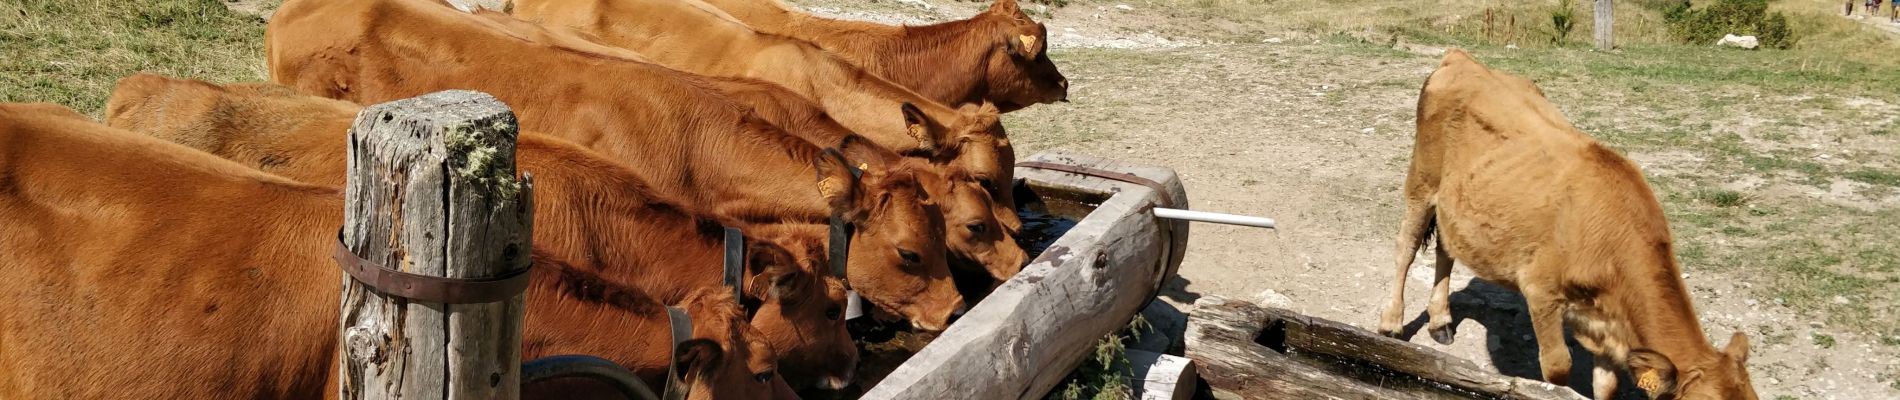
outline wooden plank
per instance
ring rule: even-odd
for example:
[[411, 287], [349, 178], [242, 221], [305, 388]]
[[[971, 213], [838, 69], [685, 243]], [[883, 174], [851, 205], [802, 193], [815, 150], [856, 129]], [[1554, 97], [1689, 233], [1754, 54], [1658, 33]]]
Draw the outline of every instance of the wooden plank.
[[[951, 393], [960, 398], [1001, 399], [1039, 399], [1066, 377], [1103, 336], [1123, 327], [1158, 290], [1160, 281], [1178, 268], [1178, 255], [1170, 255], [1171, 249], [1184, 248], [1187, 230], [1182, 226], [1166, 239], [1149, 211], [1159, 195], [1144, 186], [1037, 170], [1019, 169], [1017, 174], [1040, 184], [1063, 185], [1080, 190], [1117, 194], [1105, 201], [1020, 273], [1003, 284], [935, 340], [864, 395], [864, 399], [939, 398]], [[1081, 156], [1042, 154], [1028, 160], [1068, 163], [1134, 173], [1157, 181], [1175, 190], [1178, 198], [1186, 199], [1178, 178], [1168, 169], [1136, 166]]]
[[[456, 278], [493, 278], [529, 265], [531, 228], [530, 183], [515, 179], [514, 154], [516, 122], [510, 110], [488, 94], [466, 91], [446, 91], [369, 107], [360, 113], [350, 133], [343, 239], [351, 251], [361, 257], [408, 273]], [[339, 388], [341, 399], [512, 399], [518, 397], [522, 307], [522, 295], [503, 302], [475, 304], [424, 303], [379, 293], [344, 274], [343, 278]]]
[[1126, 349], [1125, 354], [1130, 366], [1131, 378], [1137, 400], [1185, 400], [1193, 397], [1199, 376], [1193, 362], [1187, 358], [1134, 349]]
[[[1187, 356], [1200, 364], [1201, 372], [1212, 389], [1237, 394], [1244, 398], [1429, 398], [1582, 399], [1576, 392], [1549, 384], [1491, 373], [1455, 356], [1377, 335], [1352, 326], [1216, 296], [1203, 296], [1191, 314], [1187, 338]], [[1363, 365], [1376, 365], [1380, 371], [1368, 371]]]

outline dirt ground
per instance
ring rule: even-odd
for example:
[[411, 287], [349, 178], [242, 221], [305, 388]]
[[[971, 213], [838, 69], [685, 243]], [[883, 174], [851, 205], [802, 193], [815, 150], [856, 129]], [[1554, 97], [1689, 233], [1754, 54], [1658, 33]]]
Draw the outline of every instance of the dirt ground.
[[[1072, 103], [1037, 106], [1005, 117], [1020, 155], [1059, 149], [1173, 167], [1185, 178], [1193, 209], [1270, 216], [1280, 221], [1277, 232], [1216, 225], [1195, 225], [1187, 260], [1164, 298], [1185, 308], [1204, 294], [1249, 299], [1371, 328], [1389, 297], [1399, 189], [1409, 155], [1417, 89], [1436, 63], [1439, 47], [1399, 44], [1392, 46], [1352, 43], [1334, 36], [1288, 32], [1241, 40], [1219, 35], [1168, 34], [1199, 23], [1142, 7], [1088, 1], [1056, 9], [1027, 4], [1049, 26], [1052, 55], [1072, 82]], [[1708, 337], [1719, 348], [1735, 330], [1747, 332], [1753, 340], [1752, 376], [1763, 398], [1900, 398], [1899, 355], [1900, 330], [1833, 328], [1810, 309], [1785, 305], [1762, 287], [1775, 281], [1744, 269], [1685, 264], [1685, 274]], [[1444, 347], [1419, 334], [1410, 340], [1496, 367], [1507, 374], [1535, 379], [1540, 374], [1521, 296], [1477, 280], [1461, 267], [1452, 276], [1457, 343]], [[1900, 200], [1892, 191], [1854, 187], [1820, 190], [1772, 176], [1707, 176], [1702, 154], [1663, 147], [1633, 146], [1629, 153], [1655, 181], [1713, 179], [1718, 186], [1745, 191], [1763, 207], [1821, 202], [1870, 212], [1889, 219]], [[1607, 98], [1575, 80], [1538, 79], [1583, 130], [1646, 119], [1667, 119], [1649, 124], [1699, 123], [1718, 134], [1739, 130], [1743, 137], [1764, 118], [1746, 113], [1639, 112], [1612, 117], [1578, 104], [1597, 100], [1627, 104], [1645, 99]], [[810, 0], [798, 3], [818, 13], [889, 22], [925, 23], [969, 16], [988, 3]], [[1891, 127], [1900, 108], [1889, 99], [1859, 99], [1840, 117], [1807, 117], [1812, 130], [1868, 131]], [[1406, 297], [1414, 333], [1423, 323], [1431, 257], [1425, 256], [1410, 269]], [[1897, 142], [1889, 135], [1860, 144], [1874, 148], [1869, 166], [1890, 171]], [[1835, 303], [1866, 302], [1871, 315], [1893, 321], [1892, 296], [1834, 296]], [[1588, 381], [1588, 357], [1573, 345], [1577, 377]], [[1716, 251], [1712, 265], [1746, 253]], [[1659, 196], [1676, 196], [1669, 185], [1661, 185]], [[1774, 143], [1749, 139], [1749, 143], [1772, 149]], [[1822, 188], [1857, 184], [1843, 180]], [[1740, 88], [1739, 96], [1763, 96]], [[1864, 139], [1831, 137], [1834, 143]]]

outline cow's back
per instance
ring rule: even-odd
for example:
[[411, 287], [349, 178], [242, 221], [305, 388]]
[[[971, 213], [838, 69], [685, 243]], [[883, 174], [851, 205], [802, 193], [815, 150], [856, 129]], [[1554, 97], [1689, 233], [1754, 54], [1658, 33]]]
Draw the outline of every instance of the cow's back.
[[325, 392], [332, 358], [336, 274], [315, 244], [324, 242], [323, 235], [290, 233], [283, 228], [339, 224], [340, 193], [263, 175], [179, 146], [109, 128], [46, 106], [0, 105], [0, 173], [6, 185], [0, 200], [0, 260], [12, 277], [0, 281], [5, 306], [0, 308], [0, 361], [10, 368], [0, 376], [0, 398], [142, 398], [314, 397]]

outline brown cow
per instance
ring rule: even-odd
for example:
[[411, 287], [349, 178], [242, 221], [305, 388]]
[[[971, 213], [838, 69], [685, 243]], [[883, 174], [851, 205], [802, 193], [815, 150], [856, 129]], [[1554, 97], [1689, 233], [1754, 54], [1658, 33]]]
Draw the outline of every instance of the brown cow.
[[[786, 36], [810, 42], [859, 67], [946, 104], [972, 104], [984, 101], [993, 103], [1003, 112], [1010, 112], [1035, 104], [1067, 100], [1068, 82], [1047, 55], [1047, 28], [1021, 11], [1016, 0], [997, 0], [991, 7], [969, 19], [919, 26], [894, 26], [871, 22], [826, 18], [799, 11], [778, 0], [703, 0], [759, 32]], [[696, 4], [702, 0], [684, 0]]]
[[[340, 273], [330, 255], [344, 200], [340, 190], [290, 181], [174, 144], [102, 126], [64, 107], [47, 104], [0, 104], [0, 225], [0, 261], [11, 277], [0, 281], [0, 366], [0, 398], [334, 398]], [[564, 353], [594, 354], [632, 368], [650, 383], [658, 386], [669, 356], [666, 325], [655, 301], [537, 254], [526, 300], [525, 358]], [[712, 290], [683, 304], [694, 317], [696, 339], [679, 348], [696, 398], [762, 398], [770, 390], [753, 375], [773, 362], [770, 353], [752, 345], [738, 304], [724, 290]]]
[[[691, 206], [733, 219], [752, 222], [824, 222], [834, 212], [856, 227], [850, 258], [849, 283], [869, 301], [907, 317], [920, 329], [941, 330], [962, 307], [945, 262], [941, 210], [919, 189], [911, 170], [875, 171], [855, 179], [840, 159], [759, 119], [693, 76], [653, 65], [534, 42], [497, 23], [436, 4], [408, 0], [292, 1], [277, 10], [266, 31], [267, 56], [274, 80], [310, 93], [360, 102], [386, 101], [453, 87], [488, 92], [511, 106], [526, 130], [548, 132], [602, 152], [627, 165], [659, 192], [684, 198]], [[824, 178], [814, 188], [813, 176]]]
[[[620, 166], [577, 146], [525, 131], [517, 139], [517, 168], [534, 173], [537, 180], [535, 242], [538, 248], [563, 259], [579, 261], [623, 283], [631, 284], [662, 302], [682, 301], [695, 288], [722, 287], [720, 222], [681, 207], [676, 200], [651, 193], [644, 182]], [[353, 103], [306, 95], [275, 84], [235, 84], [222, 87], [203, 82], [141, 74], [121, 79], [107, 103], [107, 124], [192, 146], [261, 170], [300, 181], [335, 187], [345, 184], [347, 132], [361, 108]], [[840, 316], [846, 299], [842, 285], [829, 277], [823, 251], [824, 232], [805, 235], [751, 236], [745, 294], [762, 305], [753, 321], [765, 340], [792, 362], [780, 362], [788, 382], [800, 387], [820, 384], [833, 389], [849, 383], [856, 364], [857, 352]]]
[[1014, 152], [992, 104], [971, 104], [955, 110], [871, 74], [805, 42], [775, 35], [762, 35], [709, 6], [676, 0], [517, 0], [513, 15], [559, 29], [570, 29], [613, 46], [625, 48], [662, 65], [691, 73], [719, 77], [750, 77], [776, 83], [815, 102], [841, 124], [887, 148], [905, 153], [920, 152], [930, 155], [942, 163], [958, 163], [987, 184], [995, 203], [1008, 209], [1004, 224], [1014, 231], [1021, 225], [1013, 216], [1013, 201], [1008, 190], [1013, 174]]
[[1594, 376], [1596, 398], [1609, 399], [1616, 384], [1615, 368], [1626, 368], [1652, 397], [1756, 399], [1744, 362], [1749, 354], [1746, 335], [1735, 333], [1724, 350], [1713, 347], [1703, 335], [1675, 260], [1671, 235], [1659, 204], [1637, 166], [1572, 126], [1528, 79], [1490, 70], [1464, 52], [1453, 49], [1427, 81], [1420, 96], [1416, 142], [1403, 197], [1407, 207], [1397, 243], [1397, 277], [1379, 331], [1396, 336], [1402, 324], [1405, 276], [1417, 250], [1436, 230], [1438, 241], [1429, 328], [1434, 340], [1451, 343], [1448, 277], [1455, 258], [1470, 267], [1479, 277], [1521, 291], [1529, 305], [1545, 381], [1566, 385], [1571, 363], [1562, 333], [1566, 324], [1596, 357]]

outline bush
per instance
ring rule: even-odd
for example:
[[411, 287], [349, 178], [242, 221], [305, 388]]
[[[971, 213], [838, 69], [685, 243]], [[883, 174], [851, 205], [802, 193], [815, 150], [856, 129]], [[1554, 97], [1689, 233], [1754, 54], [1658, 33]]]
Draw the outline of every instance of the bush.
[[1560, 0], [1558, 4], [1557, 8], [1553, 9], [1550, 14], [1554, 31], [1552, 42], [1560, 45], [1566, 41], [1568, 34], [1574, 29], [1574, 17], [1573, 2], [1570, 0]]
[[1790, 49], [1798, 39], [1789, 25], [1786, 16], [1781, 13], [1768, 13], [1766, 0], [1719, 0], [1714, 4], [1700, 10], [1693, 9], [1688, 0], [1684, 0], [1668, 6], [1663, 11], [1664, 18], [1672, 35], [1688, 43], [1708, 45], [1728, 34], [1756, 36], [1762, 46], [1778, 49]]

